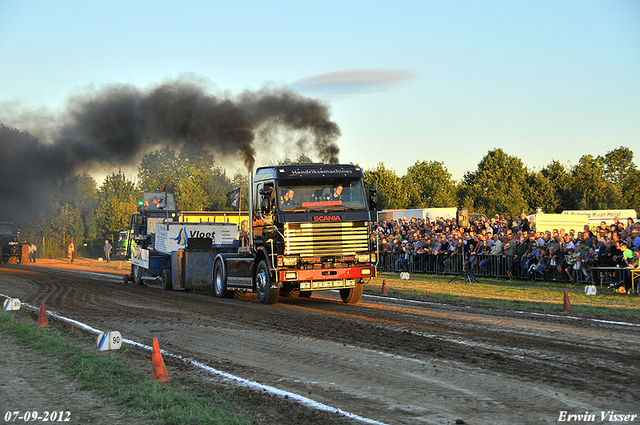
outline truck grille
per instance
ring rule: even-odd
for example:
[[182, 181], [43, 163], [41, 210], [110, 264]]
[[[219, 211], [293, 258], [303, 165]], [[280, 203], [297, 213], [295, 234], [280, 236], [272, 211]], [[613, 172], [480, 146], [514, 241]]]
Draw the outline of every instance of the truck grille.
[[285, 255], [299, 255], [303, 257], [334, 256], [352, 256], [359, 252], [368, 251], [368, 224], [364, 222], [339, 222], [335, 223], [286, 223], [284, 229]]

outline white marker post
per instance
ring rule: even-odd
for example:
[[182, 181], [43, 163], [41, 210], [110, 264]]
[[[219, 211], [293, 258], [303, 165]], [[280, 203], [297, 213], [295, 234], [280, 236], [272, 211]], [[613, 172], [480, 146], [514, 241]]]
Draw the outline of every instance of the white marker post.
[[97, 346], [100, 351], [113, 350], [120, 349], [122, 343], [122, 339], [121, 334], [117, 331], [110, 331], [108, 332], [101, 332], [97, 339]]
[[15, 298], [12, 298], [5, 300], [3, 308], [7, 311], [16, 311], [20, 309], [21, 307], [21, 303], [19, 299]]

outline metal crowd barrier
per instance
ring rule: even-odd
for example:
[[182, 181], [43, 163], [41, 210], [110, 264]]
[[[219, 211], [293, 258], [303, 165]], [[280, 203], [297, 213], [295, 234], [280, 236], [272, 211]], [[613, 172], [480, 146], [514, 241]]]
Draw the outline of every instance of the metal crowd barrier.
[[[380, 253], [378, 270], [382, 272], [401, 272], [406, 271], [410, 273], [444, 275], [456, 275], [462, 273], [463, 257], [461, 253], [436, 255], [430, 254], [416, 254], [407, 256], [403, 253]], [[528, 263], [519, 262], [512, 265], [513, 257], [504, 255], [476, 255], [474, 260], [465, 262], [466, 272], [478, 277], [487, 277], [509, 279], [508, 269], [512, 269], [514, 279], [540, 281], [565, 280], [556, 267], [552, 266], [550, 271], [538, 271]], [[581, 268], [572, 272], [572, 277], [575, 283], [584, 284], [590, 284], [597, 281], [593, 271], [588, 270], [586, 275]]]

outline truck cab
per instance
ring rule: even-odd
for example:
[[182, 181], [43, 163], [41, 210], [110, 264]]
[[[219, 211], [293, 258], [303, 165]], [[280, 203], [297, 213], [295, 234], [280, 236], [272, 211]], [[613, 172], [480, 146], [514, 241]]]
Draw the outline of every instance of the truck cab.
[[375, 189], [365, 187], [363, 171], [355, 165], [325, 164], [298, 164], [258, 168], [252, 180], [250, 198], [251, 216], [250, 245], [235, 256], [219, 255], [219, 275], [214, 276], [214, 290], [217, 286], [216, 295], [223, 296], [230, 291], [256, 291], [262, 303], [275, 303], [279, 294], [295, 294], [308, 298], [314, 291], [338, 289], [344, 303], [355, 304], [361, 299], [364, 283], [375, 276], [375, 254], [370, 244], [371, 224], [369, 211], [375, 207]]

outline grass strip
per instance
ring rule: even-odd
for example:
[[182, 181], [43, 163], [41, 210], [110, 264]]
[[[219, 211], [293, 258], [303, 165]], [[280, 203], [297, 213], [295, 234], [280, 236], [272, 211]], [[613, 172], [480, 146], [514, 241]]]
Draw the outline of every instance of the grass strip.
[[224, 406], [232, 406], [231, 402], [207, 389], [198, 390], [194, 393], [194, 385], [182, 389], [180, 383], [165, 384], [152, 380], [117, 360], [90, 353], [64, 339], [63, 335], [50, 328], [41, 328], [22, 322], [6, 312], [0, 312], [0, 330], [13, 337], [16, 342], [41, 354], [61, 359], [62, 363], [61, 372], [80, 384], [80, 389], [93, 391], [117, 403], [130, 413], [134, 413], [141, 419], [147, 419], [159, 424], [250, 424], [250, 421], [241, 416], [224, 411]]
[[584, 285], [572, 285], [559, 282], [548, 282], [512, 281], [493, 279], [478, 278], [480, 283], [465, 283], [464, 278], [460, 276], [452, 280], [453, 276], [437, 276], [412, 274], [408, 280], [399, 279], [398, 274], [382, 273], [365, 285], [365, 294], [381, 294], [382, 283], [385, 282], [388, 296], [424, 301], [468, 306], [517, 310], [542, 313], [557, 314], [563, 312], [564, 290], [568, 292], [572, 314], [589, 316], [613, 320], [640, 320], [640, 299], [637, 295], [617, 294], [611, 289], [597, 287], [597, 295], [589, 296], [584, 293]]

